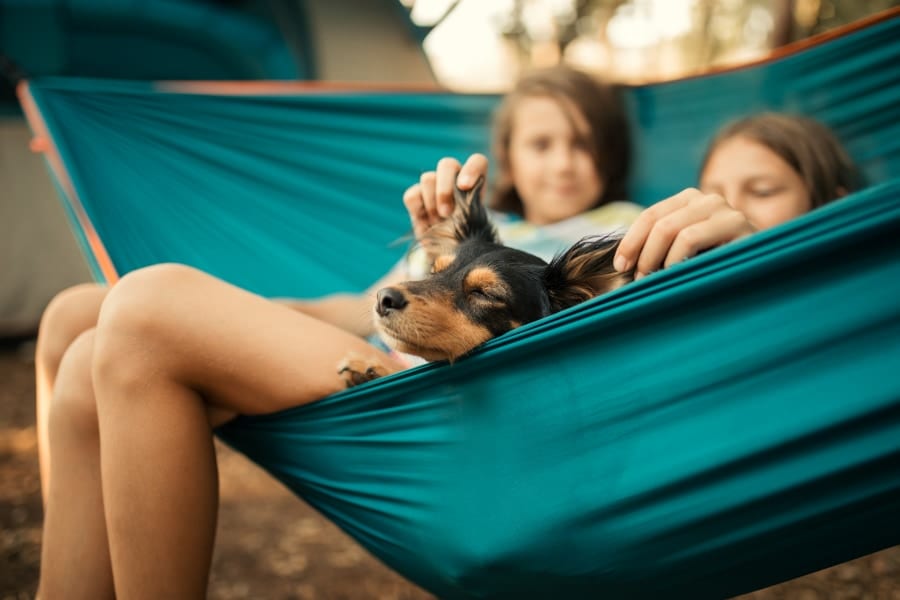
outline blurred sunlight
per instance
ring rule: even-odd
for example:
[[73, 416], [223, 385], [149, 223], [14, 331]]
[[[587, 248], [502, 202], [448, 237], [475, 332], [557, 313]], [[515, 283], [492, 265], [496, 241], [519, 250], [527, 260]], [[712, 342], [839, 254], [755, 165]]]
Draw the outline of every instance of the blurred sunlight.
[[756, 60], [779, 46], [852, 21], [899, 3], [889, 0], [400, 0], [416, 24], [430, 29], [423, 46], [440, 84], [454, 90], [502, 92], [508, 88], [525, 68], [567, 62], [614, 81], [638, 83], [679, 78], [716, 67]]

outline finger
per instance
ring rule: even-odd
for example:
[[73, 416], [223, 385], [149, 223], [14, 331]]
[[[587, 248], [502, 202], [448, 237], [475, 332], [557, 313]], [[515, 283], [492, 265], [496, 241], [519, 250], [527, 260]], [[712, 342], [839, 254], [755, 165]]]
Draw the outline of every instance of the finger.
[[656, 222], [677, 210], [687, 205], [689, 199], [699, 192], [693, 189], [687, 189], [676, 195], [661, 201], [644, 210], [630, 227], [619, 243], [614, 261], [614, 268], [621, 272], [629, 270], [636, 265], [646, 243], [648, 237]]
[[436, 202], [435, 198], [436, 192], [435, 188], [436, 184], [437, 176], [434, 171], [426, 171], [420, 177], [420, 193], [425, 213], [425, 217], [429, 225], [436, 223], [439, 219], [436, 209]]
[[489, 166], [488, 158], [484, 155], [479, 153], [475, 153], [470, 156], [460, 170], [457, 180], [457, 185], [461, 190], [466, 191], [472, 188], [480, 177], [487, 178]]
[[667, 267], [692, 257], [701, 252], [741, 238], [754, 233], [756, 230], [742, 213], [733, 209], [718, 211], [705, 220], [698, 222], [683, 229], [673, 242], [666, 258], [665, 265]]
[[430, 225], [422, 197], [420, 184], [415, 184], [407, 189], [403, 196], [403, 201], [409, 215], [414, 234], [418, 239], [428, 229]]
[[686, 194], [687, 203], [659, 219], [654, 223], [647, 237], [636, 263], [636, 279], [660, 269], [665, 265], [673, 243], [683, 230], [691, 226], [708, 220], [712, 214], [726, 205], [719, 196], [698, 194]]
[[437, 167], [434, 214], [436, 219], [444, 218], [451, 215], [455, 207], [455, 202], [454, 189], [456, 185], [457, 175], [461, 167], [459, 161], [454, 158], [447, 157], [441, 159], [438, 163]]

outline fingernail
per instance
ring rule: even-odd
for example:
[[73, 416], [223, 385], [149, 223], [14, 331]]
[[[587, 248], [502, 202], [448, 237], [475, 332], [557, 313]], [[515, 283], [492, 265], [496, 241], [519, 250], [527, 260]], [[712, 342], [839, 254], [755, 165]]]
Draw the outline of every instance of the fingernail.
[[617, 255], [614, 259], [614, 267], [617, 271], [622, 272], [628, 269], [628, 261], [622, 255]]

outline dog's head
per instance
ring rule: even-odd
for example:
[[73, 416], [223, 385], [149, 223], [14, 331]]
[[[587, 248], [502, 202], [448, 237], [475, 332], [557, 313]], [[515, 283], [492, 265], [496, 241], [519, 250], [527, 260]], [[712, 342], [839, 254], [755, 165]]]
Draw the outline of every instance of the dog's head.
[[379, 290], [375, 307], [375, 326], [389, 345], [399, 351], [420, 356], [428, 360], [454, 360], [491, 338], [616, 288], [631, 280], [630, 275], [616, 272], [611, 264], [619, 239], [599, 236], [585, 238], [554, 258], [549, 264], [534, 255], [502, 245], [481, 201], [480, 181], [470, 193], [456, 192], [456, 207], [453, 217], [429, 230], [420, 242], [427, 254], [432, 274], [420, 281], [409, 281]]

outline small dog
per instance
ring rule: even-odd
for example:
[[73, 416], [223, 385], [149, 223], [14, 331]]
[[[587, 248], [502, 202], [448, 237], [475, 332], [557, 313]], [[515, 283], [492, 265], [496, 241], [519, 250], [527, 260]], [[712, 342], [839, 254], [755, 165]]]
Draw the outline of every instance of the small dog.
[[[618, 273], [611, 264], [620, 238], [611, 236], [590, 236], [582, 239], [547, 263], [534, 255], [502, 245], [480, 198], [482, 180], [469, 192], [456, 191], [456, 208], [452, 218], [431, 228], [420, 242], [431, 266], [431, 274], [423, 280], [406, 282], [378, 290], [374, 311], [375, 328], [387, 344], [399, 352], [416, 355], [430, 361], [444, 360], [452, 362], [494, 337], [622, 286], [633, 279], [632, 273]], [[352, 356], [339, 365], [339, 373], [349, 388], [399, 370], [371, 358]]]

